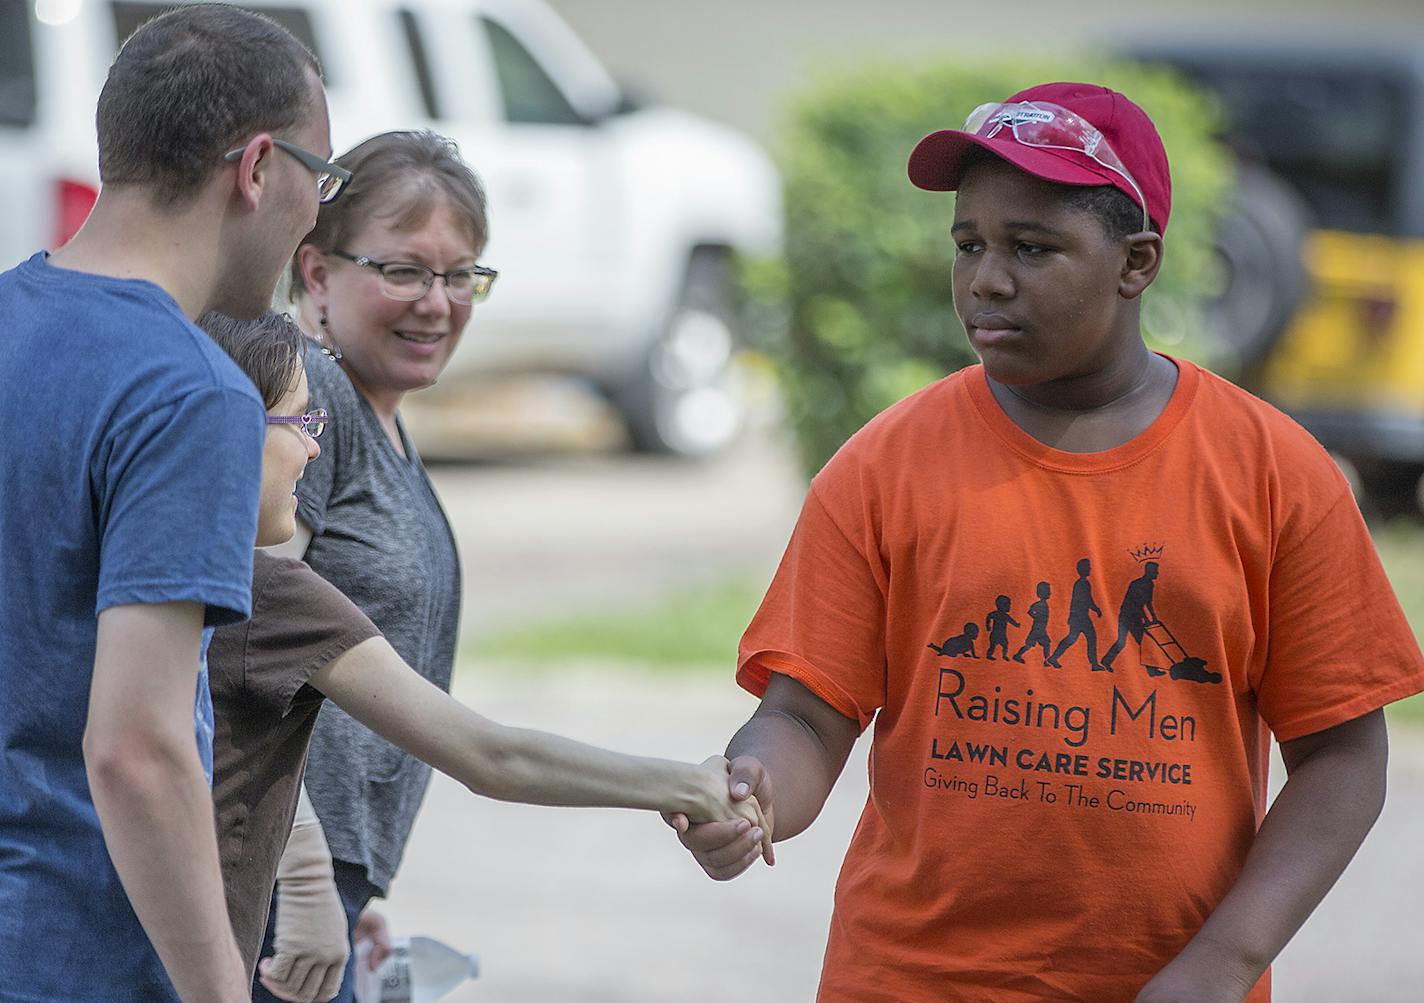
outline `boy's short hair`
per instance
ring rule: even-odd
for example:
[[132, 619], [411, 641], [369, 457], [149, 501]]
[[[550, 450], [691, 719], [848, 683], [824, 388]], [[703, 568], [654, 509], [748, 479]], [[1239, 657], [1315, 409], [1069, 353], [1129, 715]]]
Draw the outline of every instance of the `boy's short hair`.
[[174, 206], [191, 197], [220, 165], [223, 153], [260, 131], [281, 132], [298, 123], [313, 106], [308, 71], [321, 75], [316, 58], [298, 39], [267, 17], [223, 4], [206, 3], [182, 6], [144, 23], [124, 42], [101, 91], [96, 112], [100, 177], [103, 184], [147, 186], [159, 205]]
[[[943, 130], [927, 135], [917, 145], [909, 158], [909, 178], [919, 188], [937, 191], [956, 190], [973, 153], [983, 150], [1038, 178], [1066, 186], [1093, 189], [1107, 187], [1123, 194], [1136, 209], [1137, 220], [1128, 233], [1141, 231], [1144, 210], [1152, 229], [1165, 234], [1171, 206], [1170, 170], [1164, 147], [1152, 121], [1142, 109], [1120, 93], [1098, 85], [1062, 82], [1037, 85], [1009, 97], [1003, 105], [1035, 104], [1047, 108], [1045, 122], [1052, 124], [1055, 107], [1083, 120], [1100, 134], [1096, 142], [1109, 147], [1133, 181], [1103, 163], [1103, 152], [1098, 145], [1096, 158], [1090, 152], [1059, 145], [1033, 145], [1019, 141], [1012, 125], [1023, 125], [1022, 111], [1008, 112], [988, 118], [977, 132]], [[1086, 195], [1077, 201], [1101, 218], [1115, 216], [1111, 199]], [[1029, 116], [1039, 115], [1038, 109], [1029, 109]]]
[[[1142, 209], [1128, 196], [1114, 186], [1095, 186], [1091, 187], [1065, 187], [1064, 204], [1094, 216], [1102, 226], [1109, 240], [1115, 241], [1140, 232], [1142, 224]], [[1152, 229], [1156, 230], [1156, 222], [1151, 222]]]
[[285, 314], [269, 311], [254, 320], [238, 320], [211, 310], [198, 319], [197, 323], [219, 347], [223, 349], [254, 383], [266, 409], [271, 410], [297, 385], [308, 340], [294, 322]]

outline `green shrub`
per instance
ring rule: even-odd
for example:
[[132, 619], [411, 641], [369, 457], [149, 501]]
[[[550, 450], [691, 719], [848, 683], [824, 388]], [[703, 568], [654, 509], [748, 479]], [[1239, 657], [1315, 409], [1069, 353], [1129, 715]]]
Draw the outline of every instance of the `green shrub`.
[[908, 153], [922, 136], [937, 129], [958, 127], [971, 109], [1045, 80], [1090, 80], [1121, 90], [1153, 117], [1168, 151], [1173, 177], [1173, 204], [1164, 270], [1144, 300], [1144, 329], [1151, 340], [1171, 351], [1200, 358], [1208, 352], [1200, 310], [1216, 281], [1210, 237], [1229, 177], [1229, 156], [1211, 140], [1217, 119], [1214, 103], [1168, 71], [1094, 57], [1015, 57], [1009, 60], [939, 62], [919, 66], [871, 65], [827, 77], [794, 102], [778, 153], [785, 179], [787, 232], [785, 260], [751, 264], [745, 274], [757, 340], [775, 363], [806, 469], [813, 472], [870, 417], [933, 380], [974, 360], [952, 306], [950, 274], [953, 248], [948, 232], [954, 196], [915, 189], [905, 176]]

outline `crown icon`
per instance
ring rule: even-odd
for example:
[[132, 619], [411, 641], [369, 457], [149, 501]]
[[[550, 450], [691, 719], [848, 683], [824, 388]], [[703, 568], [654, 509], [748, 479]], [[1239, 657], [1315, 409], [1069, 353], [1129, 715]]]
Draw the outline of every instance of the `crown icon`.
[[1139, 564], [1149, 561], [1155, 561], [1161, 558], [1166, 546], [1162, 544], [1145, 544], [1129, 552], [1134, 559]]

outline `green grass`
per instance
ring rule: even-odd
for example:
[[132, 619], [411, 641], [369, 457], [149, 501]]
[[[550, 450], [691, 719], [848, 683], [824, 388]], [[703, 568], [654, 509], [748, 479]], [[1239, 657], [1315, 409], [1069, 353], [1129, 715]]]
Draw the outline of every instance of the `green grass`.
[[673, 592], [654, 603], [626, 611], [583, 614], [496, 632], [476, 641], [470, 655], [481, 660], [550, 665], [571, 660], [607, 662], [668, 669], [706, 668], [729, 672], [734, 667], [738, 640], [759, 603], [766, 583], [739, 580]]
[[[1383, 563], [1406, 615], [1418, 638], [1424, 631], [1424, 528], [1414, 521], [1400, 520], [1375, 529], [1374, 537]], [[1391, 720], [1402, 723], [1424, 725], [1424, 694], [1395, 703], [1389, 710]]]
[[[478, 638], [469, 654], [477, 660], [550, 667], [573, 660], [604, 662], [677, 671], [700, 668], [728, 672], [735, 661], [737, 642], [760, 601], [765, 581], [738, 580], [674, 592], [657, 602], [625, 611], [587, 614], [523, 626]], [[1424, 632], [1424, 527], [1413, 521], [1398, 521], [1376, 529], [1375, 538], [1384, 566], [1417, 636]], [[1397, 722], [1424, 726], [1424, 698], [1423, 694], [1392, 705], [1389, 717]]]

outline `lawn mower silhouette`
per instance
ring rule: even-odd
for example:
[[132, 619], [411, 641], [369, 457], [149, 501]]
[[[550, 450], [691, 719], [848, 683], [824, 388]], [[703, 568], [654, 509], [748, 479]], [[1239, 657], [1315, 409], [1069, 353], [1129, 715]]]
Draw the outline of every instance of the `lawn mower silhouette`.
[[[1149, 675], [1156, 677], [1168, 675], [1175, 680], [1187, 680], [1202, 683], [1220, 683], [1223, 676], [1219, 673], [1207, 671], [1205, 660], [1190, 656], [1166, 626], [1158, 618], [1143, 622], [1143, 632], [1168, 659], [1175, 659], [1168, 670], [1147, 663], [1145, 649], [1143, 664]], [[1170, 648], [1181, 654], [1179, 658]], [[1153, 631], [1160, 631], [1162, 637]]]

